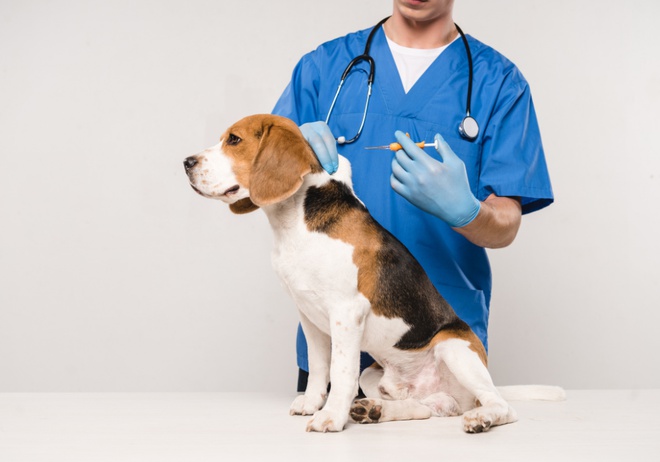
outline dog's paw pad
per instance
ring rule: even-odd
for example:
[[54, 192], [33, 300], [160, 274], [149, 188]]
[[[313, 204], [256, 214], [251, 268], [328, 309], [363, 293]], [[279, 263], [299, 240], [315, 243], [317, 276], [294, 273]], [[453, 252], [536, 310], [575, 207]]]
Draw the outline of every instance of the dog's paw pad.
[[351, 407], [350, 412], [350, 416], [355, 422], [363, 424], [370, 423], [375, 423], [379, 422], [382, 416], [382, 405], [377, 403], [379, 401], [372, 399], [361, 399], [355, 401]]

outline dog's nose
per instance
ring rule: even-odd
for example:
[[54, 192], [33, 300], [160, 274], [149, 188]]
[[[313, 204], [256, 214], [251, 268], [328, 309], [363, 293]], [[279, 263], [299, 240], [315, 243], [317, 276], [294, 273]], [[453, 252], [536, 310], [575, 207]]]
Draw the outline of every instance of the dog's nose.
[[186, 170], [189, 170], [193, 168], [198, 162], [198, 160], [193, 156], [186, 158], [183, 163]]

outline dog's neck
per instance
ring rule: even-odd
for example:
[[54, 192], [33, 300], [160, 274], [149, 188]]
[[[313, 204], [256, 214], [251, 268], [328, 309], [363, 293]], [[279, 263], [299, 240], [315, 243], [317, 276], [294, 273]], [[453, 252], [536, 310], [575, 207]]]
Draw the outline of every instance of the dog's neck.
[[319, 187], [324, 185], [333, 180], [345, 183], [352, 191], [351, 167], [350, 162], [345, 158], [339, 155], [339, 163], [337, 171], [331, 175], [324, 171], [320, 173], [311, 173], [306, 175], [303, 179], [303, 183], [297, 192], [287, 199], [278, 203], [271, 205], [262, 207], [267, 216], [274, 233], [290, 231], [301, 225], [304, 221], [304, 202], [307, 190], [311, 187]]

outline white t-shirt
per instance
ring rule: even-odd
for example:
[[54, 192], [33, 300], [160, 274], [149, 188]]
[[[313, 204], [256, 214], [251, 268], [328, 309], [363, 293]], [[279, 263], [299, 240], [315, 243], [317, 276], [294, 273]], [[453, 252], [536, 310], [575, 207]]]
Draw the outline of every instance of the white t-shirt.
[[404, 47], [394, 42], [386, 37], [389, 46], [399, 73], [400, 78], [406, 94], [415, 83], [424, 73], [433, 62], [452, 42], [442, 47], [430, 49], [421, 49]]

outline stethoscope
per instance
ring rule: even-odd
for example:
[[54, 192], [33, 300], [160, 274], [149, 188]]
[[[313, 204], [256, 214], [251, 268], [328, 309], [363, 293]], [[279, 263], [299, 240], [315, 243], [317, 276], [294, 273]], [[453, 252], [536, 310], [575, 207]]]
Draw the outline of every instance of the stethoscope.
[[[369, 53], [372, 40], [379, 27], [390, 17], [386, 17], [373, 27], [367, 39], [364, 52], [350, 61], [343, 73], [335, 95], [332, 102], [325, 121], [327, 125], [345, 80], [352, 69], [355, 65], [363, 61], [367, 63], [369, 67], [367, 82], [368, 82], [367, 94], [362, 119], [358, 130], [354, 137], [347, 140], [345, 136], [340, 136], [336, 139], [338, 144], [349, 144], [355, 142], [361, 135], [366, 119], [375, 73], [375, 64], [374, 60]], [[473, 80], [473, 65], [471, 51], [467, 40], [463, 32], [459, 26], [454, 24], [462, 39], [467, 55], [469, 70], [466, 106], [466, 114], [458, 128], [459, 134], [465, 139], [469, 141], [474, 141], [477, 137], [479, 133], [479, 126], [475, 119], [470, 115], [472, 86]]]

